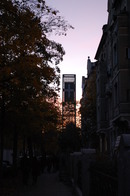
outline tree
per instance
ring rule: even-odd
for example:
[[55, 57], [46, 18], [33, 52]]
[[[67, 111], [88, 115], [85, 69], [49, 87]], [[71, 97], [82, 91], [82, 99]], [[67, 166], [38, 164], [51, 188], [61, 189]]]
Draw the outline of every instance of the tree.
[[47, 6], [43, 0], [33, 0], [29, 1], [23, 0], [1, 0], [0, 15], [0, 85], [0, 102], [1, 124], [1, 161], [3, 154], [3, 141], [6, 122], [13, 124], [14, 136], [17, 142], [17, 137], [15, 137], [20, 130], [20, 134], [29, 136], [34, 132], [40, 132], [44, 126], [47, 130], [48, 128], [47, 121], [50, 122], [49, 118], [51, 117], [51, 123], [54, 124], [56, 120], [51, 115], [55, 112], [54, 102], [48, 103], [53, 97], [57, 98], [59, 89], [60, 70], [58, 66], [58, 63], [63, 60], [63, 56], [65, 52], [61, 44], [60, 44], [48, 39], [48, 34], [54, 32], [61, 34], [65, 34], [66, 32], [71, 26], [64, 21], [63, 18], [58, 15], [58, 11], [52, 9]]
[[90, 75], [88, 79], [87, 77], [86, 84], [86, 89], [84, 98], [81, 99], [81, 103], [80, 112], [82, 116], [82, 121], [83, 125], [82, 130], [83, 128], [83, 133], [84, 135], [82, 137], [84, 145], [89, 147], [96, 148], [97, 144], [97, 136], [96, 132], [97, 128], [96, 129], [97, 124], [96, 119], [97, 121], [96, 112], [96, 70], [95, 68], [91, 74]]
[[80, 128], [76, 127], [75, 124], [71, 123], [70, 123], [66, 126], [66, 130], [65, 128], [61, 133], [59, 137], [59, 143], [60, 147], [63, 152], [72, 152], [79, 151], [81, 147], [81, 132]]

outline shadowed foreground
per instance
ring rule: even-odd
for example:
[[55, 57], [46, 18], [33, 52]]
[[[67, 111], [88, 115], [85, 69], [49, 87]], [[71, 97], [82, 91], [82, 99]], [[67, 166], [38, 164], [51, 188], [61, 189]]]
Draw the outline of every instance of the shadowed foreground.
[[59, 180], [59, 176], [58, 172], [54, 173], [44, 173], [38, 177], [38, 180], [36, 185], [32, 185], [30, 182], [28, 186], [24, 186], [22, 185], [19, 189], [17, 193], [18, 196], [50, 196], [72, 196], [72, 189], [71, 187], [66, 185]]

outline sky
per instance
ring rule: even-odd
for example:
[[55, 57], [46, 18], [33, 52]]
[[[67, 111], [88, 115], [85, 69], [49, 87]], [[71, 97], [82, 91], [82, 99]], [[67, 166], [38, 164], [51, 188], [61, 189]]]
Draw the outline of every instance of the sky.
[[61, 16], [63, 16], [65, 20], [67, 20], [69, 24], [73, 26], [75, 28], [73, 29], [69, 29], [67, 32], [67, 36], [55, 36], [53, 40], [61, 44], [62, 44], [66, 54], [64, 56], [63, 60], [59, 65], [59, 66], [61, 70], [61, 87], [60, 96], [62, 99], [62, 74], [76, 74], [76, 100], [80, 100], [82, 96], [82, 76], [88, 77], [87, 76], [87, 62], [88, 56], [89, 56], [92, 62], [97, 61], [94, 59], [102, 34], [102, 29], [103, 25], [107, 23], [108, 12], [107, 11], [107, 0], [51, 0], [46, 0], [46, 4], [51, 7], [56, 9], [59, 10]]

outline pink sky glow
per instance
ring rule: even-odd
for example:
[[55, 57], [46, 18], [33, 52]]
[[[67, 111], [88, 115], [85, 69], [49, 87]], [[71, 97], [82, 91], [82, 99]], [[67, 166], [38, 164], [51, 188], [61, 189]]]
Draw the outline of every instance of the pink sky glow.
[[[59, 66], [61, 70], [61, 87], [62, 85], [62, 74], [76, 74], [76, 96], [77, 100], [80, 100], [82, 96], [81, 81], [82, 83], [82, 76], [87, 76], [87, 60], [89, 55], [91, 59], [91, 61], [95, 61], [94, 59], [102, 34], [102, 29], [103, 25], [107, 23], [107, 15], [108, 17], [107, 8], [107, 0], [80, 0], [82, 1], [76, 0], [46, 0], [46, 4], [53, 8], [54, 8], [60, 11], [60, 15], [64, 17], [75, 29], [73, 31], [72, 29], [68, 30], [67, 35], [68, 36], [57, 36], [53, 37], [54, 40], [60, 43], [61, 43], [64, 48], [66, 53], [63, 60], [59, 65]], [[60, 95], [61, 97], [61, 92]]]

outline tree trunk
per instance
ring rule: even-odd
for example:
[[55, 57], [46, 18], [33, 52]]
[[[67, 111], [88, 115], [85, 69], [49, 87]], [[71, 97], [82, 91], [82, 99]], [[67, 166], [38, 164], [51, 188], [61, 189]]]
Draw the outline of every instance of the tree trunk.
[[14, 133], [13, 146], [13, 164], [14, 172], [16, 172], [17, 166], [17, 149], [18, 139], [18, 135], [16, 125], [14, 128]]
[[1, 127], [0, 132], [0, 171], [2, 168], [3, 155], [4, 147], [4, 135], [5, 121], [5, 102], [4, 95], [3, 93], [2, 98], [1, 113], [1, 120], [0, 125], [1, 123], [0, 129]]

